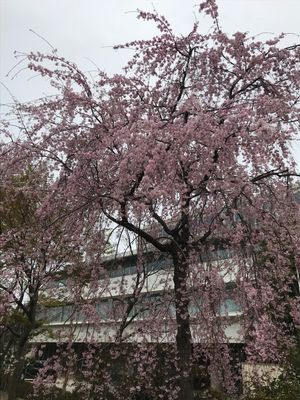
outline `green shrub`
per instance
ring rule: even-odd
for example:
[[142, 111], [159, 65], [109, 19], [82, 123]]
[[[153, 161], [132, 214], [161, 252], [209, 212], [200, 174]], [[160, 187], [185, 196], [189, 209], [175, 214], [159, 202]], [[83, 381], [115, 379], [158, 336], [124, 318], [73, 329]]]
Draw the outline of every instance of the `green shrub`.
[[266, 387], [262, 387], [256, 390], [245, 398], [245, 400], [295, 400], [300, 399], [300, 382], [297, 380], [299, 379], [282, 376], [268, 386]]

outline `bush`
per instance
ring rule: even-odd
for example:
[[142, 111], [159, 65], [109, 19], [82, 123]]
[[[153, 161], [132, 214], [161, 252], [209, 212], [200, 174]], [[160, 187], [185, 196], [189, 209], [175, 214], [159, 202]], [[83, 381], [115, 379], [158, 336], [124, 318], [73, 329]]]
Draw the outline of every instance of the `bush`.
[[264, 387], [260, 387], [246, 397], [245, 400], [293, 400], [300, 399], [300, 382], [297, 376], [283, 375], [273, 382], [268, 386]]

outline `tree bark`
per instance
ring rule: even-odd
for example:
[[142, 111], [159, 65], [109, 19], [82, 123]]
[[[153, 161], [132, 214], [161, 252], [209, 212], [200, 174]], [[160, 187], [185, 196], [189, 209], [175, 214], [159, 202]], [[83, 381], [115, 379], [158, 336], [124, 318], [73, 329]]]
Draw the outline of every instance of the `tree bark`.
[[173, 278], [174, 282], [176, 317], [177, 328], [176, 337], [176, 344], [179, 374], [178, 381], [180, 388], [179, 400], [193, 400], [193, 384], [191, 372], [192, 340], [190, 326], [190, 320], [188, 307], [189, 305], [189, 297], [187, 284], [188, 276], [188, 261], [187, 254], [179, 254], [177, 252], [173, 255], [174, 269], [174, 274]]
[[8, 400], [16, 400], [18, 395], [19, 395], [20, 385], [22, 381], [22, 375], [24, 367], [25, 357], [27, 349], [27, 345], [30, 332], [26, 331], [23, 334], [17, 344], [17, 348], [14, 359], [15, 358], [13, 370], [11, 374], [9, 375], [7, 385]]

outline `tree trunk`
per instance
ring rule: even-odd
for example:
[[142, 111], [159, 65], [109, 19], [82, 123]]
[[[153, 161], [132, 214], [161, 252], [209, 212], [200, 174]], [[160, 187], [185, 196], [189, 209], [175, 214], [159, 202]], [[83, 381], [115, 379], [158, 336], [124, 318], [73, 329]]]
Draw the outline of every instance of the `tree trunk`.
[[179, 400], [193, 400], [193, 383], [191, 373], [192, 340], [191, 336], [189, 312], [188, 308], [189, 304], [189, 296], [187, 288], [188, 272], [188, 259], [185, 254], [179, 254], [177, 253], [173, 255], [174, 269], [174, 278], [173, 276], [175, 295], [176, 319], [177, 324], [176, 341], [179, 374], [178, 381], [180, 388]]
[[22, 375], [24, 367], [25, 357], [27, 348], [27, 344], [29, 336], [29, 332], [25, 332], [22, 336], [17, 344], [17, 349], [15, 355], [14, 365], [12, 373], [9, 375], [8, 379], [7, 390], [8, 396], [8, 400], [16, 400], [19, 393], [20, 385], [22, 381]]

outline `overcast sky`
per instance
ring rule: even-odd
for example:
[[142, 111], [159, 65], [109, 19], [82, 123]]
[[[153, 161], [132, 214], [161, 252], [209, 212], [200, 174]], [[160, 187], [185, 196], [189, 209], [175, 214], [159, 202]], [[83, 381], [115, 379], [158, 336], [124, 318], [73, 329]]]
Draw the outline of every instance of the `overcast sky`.
[[[49, 51], [49, 46], [38, 35], [42, 36], [56, 48], [60, 54], [74, 61], [85, 71], [96, 69], [93, 63], [108, 73], [120, 72], [129, 56], [128, 52], [114, 51], [111, 46], [139, 38], [147, 38], [157, 33], [153, 24], [136, 20], [135, 9], [153, 10], [154, 7], [158, 12], [167, 16], [176, 32], [184, 34], [188, 33], [195, 19], [199, 20], [202, 32], [207, 32], [210, 26], [208, 19], [199, 16], [197, 12], [196, 0], [44, 0], [0, 0], [0, 80], [18, 100], [22, 101], [34, 99], [48, 93], [48, 88], [39, 78], [34, 78], [32, 73], [21, 72], [13, 79], [14, 74], [6, 75], [17, 61], [14, 56], [14, 51], [23, 52], [34, 50]], [[300, 0], [219, 0], [220, 22], [224, 30], [230, 33], [237, 31], [246, 31], [256, 34], [267, 32], [276, 33], [289, 32], [288, 43], [300, 42]], [[7, 90], [1, 85], [0, 90], [0, 103], [9, 103], [11, 98]], [[300, 145], [296, 144], [296, 156], [300, 166]], [[1, 113], [6, 111], [2, 105]]]

